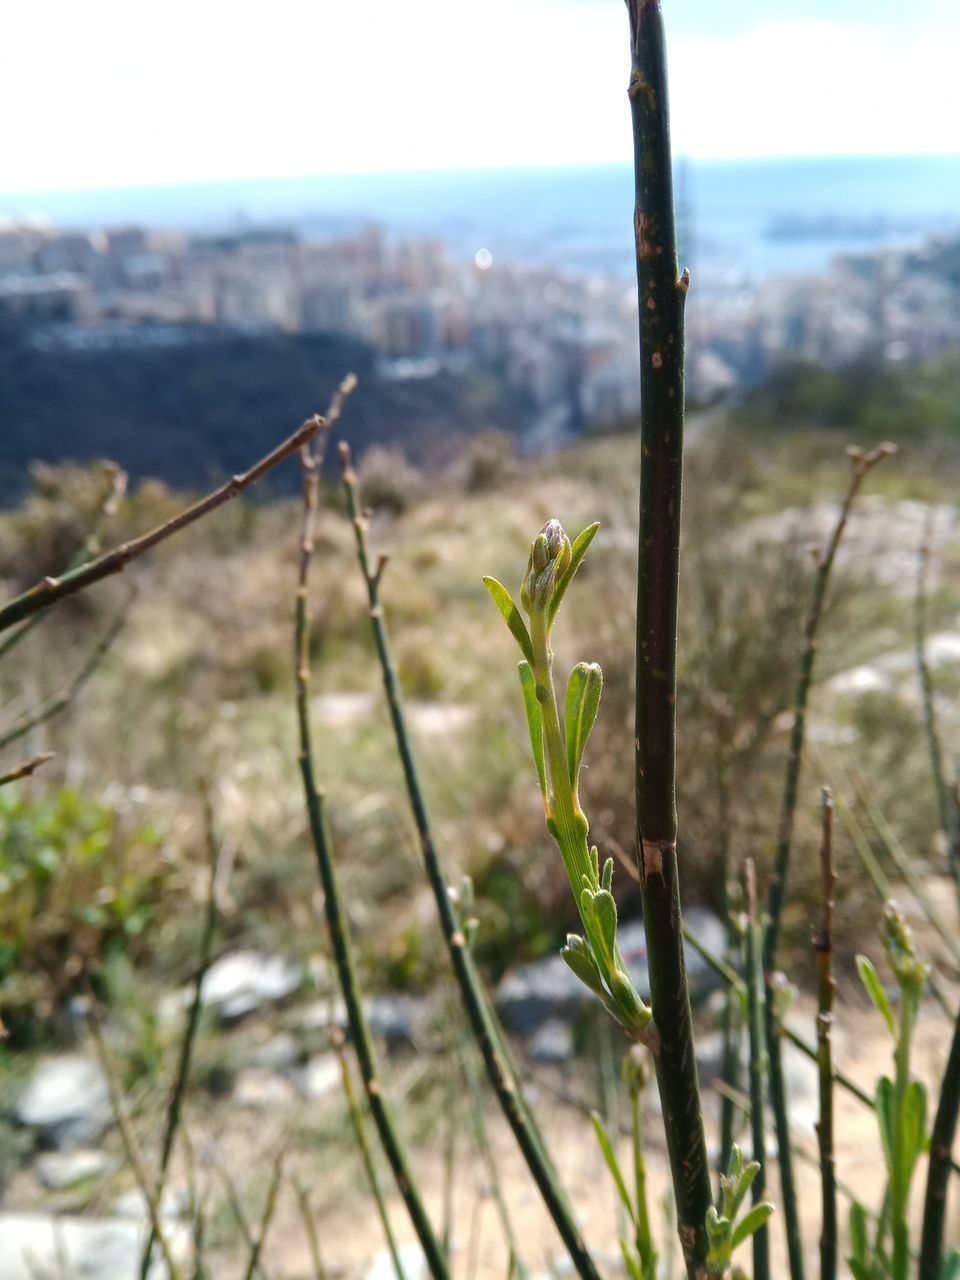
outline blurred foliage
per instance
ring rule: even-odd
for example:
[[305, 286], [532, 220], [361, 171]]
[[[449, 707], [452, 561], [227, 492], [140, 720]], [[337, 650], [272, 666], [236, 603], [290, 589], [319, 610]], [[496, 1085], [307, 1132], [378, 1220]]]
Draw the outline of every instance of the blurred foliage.
[[144, 953], [147, 937], [156, 917], [168, 874], [157, 833], [147, 824], [127, 828], [108, 806], [91, 800], [70, 788], [59, 788], [47, 793], [0, 791], [0, 993], [6, 1024], [14, 1039], [38, 1020], [64, 1018], [68, 998], [94, 979], [111, 949], [121, 947], [135, 955]]
[[841, 368], [831, 368], [803, 360], [787, 362], [747, 399], [743, 412], [744, 421], [763, 429], [774, 423], [790, 429], [816, 427], [845, 431], [850, 437], [877, 442], [884, 439], [935, 445], [939, 440], [956, 445], [960, 430], [960, 351], [950, 351], [927, 363], [903, 365], [877, 359], [865, 359]]

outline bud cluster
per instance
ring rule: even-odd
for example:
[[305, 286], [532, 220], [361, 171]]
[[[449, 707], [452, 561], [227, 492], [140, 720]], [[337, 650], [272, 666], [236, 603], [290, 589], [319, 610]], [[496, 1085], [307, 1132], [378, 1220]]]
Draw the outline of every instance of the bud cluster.
[[546, 609], [560, 579], [571, 565], [572, 557], [572, 545], [559, 520], [553, 518], [546, 522], [531, 545], [527, 571], [521, 589], [521, 603], [528, 613]]

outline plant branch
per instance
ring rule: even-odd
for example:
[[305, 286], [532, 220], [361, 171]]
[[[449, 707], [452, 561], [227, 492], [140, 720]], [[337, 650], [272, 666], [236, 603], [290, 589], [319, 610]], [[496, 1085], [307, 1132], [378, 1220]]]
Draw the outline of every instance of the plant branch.
[[270, 1226], [273, 1220], [282, 1180], [283, 1167], [286, 1154], [286, 1147], [285, 1143], [280, 1146], [274, 1160], [270, 1183], [268, 1189], [263, 1214], [258, 1232], [249, 1250], [247, 1264], [244, 1274], [244, 1280], [252, 1280], [259, 1268], [260, 1260]]
[[173, 1258], [171, 1249], [161, 1222], [160, 1203], [151, 1188], [149, 1179], [126, 1113], [116, 1070], [103, 1036], [98, 1015], [91, 1004], [88, 1024], [99, 1061], [105, 1077], [113, 1115], [118, 1127], [126, 1158], [145, 1203], [151, 1231], [160, 1249], [171, 1280], [182, 1280], [182, 1275]]
[[374, 568], [367, 543], [367, 522], [360, 508], [356, 475], [348, 445], [339, 445], [345, 495], [356, 538], [358, 558], [367, 589], [371, 621], [394, 732], [427, 875], [434, 896], [443, 934], [470, 1026], [479, 1047], [491, 1084], [546, 1206], [582, 1280], [598, 1280], [598, 1272], [586, 1248], [562, 1190], [500, 1048], [498, 1033], [472, 960], [466, 936], [447, 884], [432, 834], [427, 808], [409, 735], [380, 595], [383, 560]]
[[[191, 1000], [181, 1040], [176, 1072], [167, 1107], [155, 1191], [156, 1202], [161, 1202], [175, 1140], [181, 1125], [183, 1104], [188, 1084], [202, 1007], [202, 985], [211, 962], [218, 915], [216, 894], [221, 857], [221, 848], [215, 832], [213, 815], [208, 792], [202, 791], [202, 800], [209, 873], [198, 966], [194, 977]], [[152, 1227], [140, 1262], [140, 1280], [147, 1280], [156, 1236]]]
[[942, 745], [937, 721], [933, 683], [927, 657], [927, 581], [931, 551], [931, 520], [928, 519], [919, 553], [915, 601], [915, 657], [922, 697], [925, 729], [941, 827], [947, 846], [948, 862], [960, 902], [960, 818], [955, 791], [949, 785], [944, 768]]
[[930, 1141], [930, 1153], [921, 1238], [919, 1280], [941, 1280], [946, 1202], [951, 1166], [957, 1170], [951, 1158], [960, 1112], [960, 1016], [958, 1014], [946, 1067], [941, 1084], [941, 1092]]
[[310, 443], [324, 424], [324, 418], [316, 415], [306, 421], [289, 437], [245, 472], [237, 475], [197, 502], [147, 533], [113, 548], [104, 554], [57, 577], [44, 578], [32, 588], [0, 607], [0, 632], [107, 577], [122, 571], [126, 565], [176, 533], [247, 490], [272, 469]]
[[838, 1243], [836, 1167], [834, 1144], [834, 1104], [832, 1046], [833, 1009], [836, 986], [833, 974], [833, 899], [836, 876], [833, 865], [832, 844], [833, 799], [829, 790], [822, 788], [822, 839], [821, 843], [822, 909], [820, 928], [813, 940], [817, 964], [818, 988], [817, 1039], [818, 1043], [819, 1117], [816, 1127], [819, 1145], [822, 1195], [822, 1226], [820, 1244], [820, 1280], [836, 1280]]
[[295, 666], [296, 702], [300, 743], [300, 767], [303, 779], [310, 830], [324, 894], [324, 906], [338, 978], [344, 998], [352, 1043], [356, 1052], [366, 1096], [382, 1144], [434, 1280], [448, 1280], [447, 1263], [424, 1208], [402, 1144], [383, 1095], [371, 1033], [363, 1008], [355, 971], [349, 929], [334, 863], [332, 841], [327, 822], [325, 797], [317, 786], [309, 711], [310, 637], [308, 606], [309, 572], [313, 554], [321, 451], [302, 454], [304, 498], [295, 622]]
[[[762, 967], [762, 926], [757, 917], [757, 900], [754, 860], [747, 857], [744, 868], [744, 898], [747, 917], [746, 960], [748, 982], [750, 1085], [750, 1111], [753, 1158], [760, 1167], [752, 1184], [752, 1204], [757, 1205], [764, 1201], [766, 1188], [766, 1155], [764, 1109], [764, 1079], [766, 1058], [764, 1005], [765, 995]], [[765, 1223], [753, 1234], [753, 1280], [770, 1280], [769, 1232]]]
[[[104, 471], [109, 486], [85, 538], [68, 563], [68, 569], [76, 568], [91, 559], [100, 549], [103, 526], [107, 519], [115, 515], [126, 492], [128, 483], [128, 474], [113, 462], [105, 464]], [[7, 657], [11, 650], [21, 642], [43, 618], [45, 614], [37, 613], [0, 643], [0, 661]]]
[[372, 1192], [397, 1280], [404, 1280], [404, 1273], [397, 1245], [370, 1145], [367, 1136], [362, 1113], [353, 1085], [344, 1047], [344, 1037], [339, 1027], [331, 1026], [328, 1034], [340, 1065], [342, 1085], [353, 1130], [361, 1155], [368, 1182]]
[[633, 126], [636, 199], [634, 221], [639, 310], [642, 451], [637, 612], [635, 765], [638, 855], [649, 962], [652, 1012], [661, 1047], [654, 1055], [676, 1202], [678, 1231], [690, 1280], [703, 1268], [708, 1250], [705, 1222], [712, 1198], [684, 959], [676, 845], [677, 835], [675, 735], [677, 616], [684, 409], [684, 305], [690, 273], [678, 274], [669, 131], [666, 56], [662, 15], [657, 0], [628, 0], [632, 62], [628, 92]]
[[5, 785], [31, 775], [39, 768], [54, 758], [54, 753], [45, 751], [23, 762], [12, 769], [0, 775], [0, 786]]
[[769, 880], [763, 963], [767, 992], [766, 1010], [771, 1102], [774, 1115], [780, 1167], [784, 1222], [789, 1255], [791, 1280], [804, 1280], [802, 1237], [790, 1140], [788, 1108], [779, 1034], [774, 1014], [773, 988], [780, 926], [792, 842], [806, 729], [806, 716], [818, 644], [817, 637], [833, 566], [856, 498], [865, 479], [873, 467], [895, 451], [895, 446], [885, 443], [868, 452], [852, 447], [847, 450], [851, 465], [851, 477], [833, 533], [818, 560], [813, 595], [804, 630], [804, 646], [797, 685], [774, 863]]

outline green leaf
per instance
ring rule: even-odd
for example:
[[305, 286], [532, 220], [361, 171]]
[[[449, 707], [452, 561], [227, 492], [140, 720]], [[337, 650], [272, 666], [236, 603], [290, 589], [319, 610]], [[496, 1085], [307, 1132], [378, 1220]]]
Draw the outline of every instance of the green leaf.
[[866, 1265], [853, 1257], [849, 1257], [847, 1260], [854, 1280], [873, 1280], [872, 1274]]
[[731, 1250], [735, 1250], [738, 1246], [763, 1227], [774, 1212], [774, 1206], [767, 1202], [760, 1202], [752, 1207], [737, 1224], [733, 1231], [731, 1243]]
[[605, 890], [601, 890], [593, 895], [593, 903], [594, 911], [603, 944], [604, 954], [613, 967], [616, 950], [617, 911], [615, 901], [611, 893]]
[[892, 1179], [893, 1171], [894, 1136], [896, 1129], [896, 1097], [893, 1082], [887, 1077], [881, 1077], [877, 1085], [875, 1100], [875, 1107], [887, 1170]]
[[867, 1256], [867, 1217], [865, 1207], [858, 1202], [854, 1202], [851, 1207], [849, 1217], [849, 1225], [850, 1243], [852, 1251], [852, 1259], [865, 1263]]
[[596, 994], [601, 996], [605, 995], [599, 970], [594, 957], [589, 947], [581, 937], [572, 934], [568, 936], [566, 945], [561, 949], [560, 955], [573, 973], [590, 989]]
[[729, 1213], [730, 1218], [734, 1218], [757, 1176], [760, 1170], [760, 1162], [752, 1161], [741, 1168], [732, 1196]]
[[613, 1179], [619, 1195], [632, 1221], [635, 1221], [635, 1211], [632, 1203], [612, 1145], [601, 1118], [597, 1112], [593, 1110], [591, 1117], [598, 1142], [605, 1161]]
[[547, 797], [543, 729], [542, 708], [536, 694], [536, 682], [529, 662], [523, 659], [518, 665], [518, 670], [534, 759], [541, 791], [545, 802]]
[[875, 1006], [884, 1018], [892, 1036], [896, 1039], [897, 1035], [897, 1029], [896, 1022], [892, 1008], [878, 976], [874, 966], [868, 958], [862, 955], [858, 955], [856, 961], [858, 972], [865, 990]]
[[524, 657], [532, 667], [534, 663], [532, 643], [526, 625], [518, 608], [506, 588], [493, 577], [485, 576], [482, 581], [502, 615], [519, 646]]
[[583, 753], [597, 715], [602, 689], [602, 671], [597, 664], [580, 663], [571, 671], [567, 684], [565, 708], [565, 733], [568, 773], [571, 786], [576, 788]]
[[595, 522], [582, 531], [573, 542], [571, 560], [566, 570], [558, 580], [547, 609], [547, 624], [549, 628], [552, 624], [564, 595], [579, 567], [589, 546], [600, 527], [599, 522]]
[[944, 1259], [941, 1272], [942, 1280], [960, 1280], [960, 1250], [952, 1249], [950, 1253]]
[[902, 1149], [906, 1167], [902, 1172], [904, 1186], [908, 1189], [917, 1160], [927, 1145], [926, 1125], [927, 1113], [927, 1103], [925, 1086], [918, 1080], [910, 1080], [904, 1096], [901, 1114], [901, 1127]]
[[612, 858], [607, 858], [604, 864], [602, 876], [600, 882], [603, 889], [609, 892], [612, 891], [612, 879], [614, 867], [614, 863]]

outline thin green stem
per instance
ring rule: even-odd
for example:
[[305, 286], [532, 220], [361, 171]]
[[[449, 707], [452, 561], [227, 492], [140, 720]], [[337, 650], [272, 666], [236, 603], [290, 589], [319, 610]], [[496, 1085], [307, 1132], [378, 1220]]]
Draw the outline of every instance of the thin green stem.
[[950, 953], [955, 964], [960, 965], [960, 942], [955, 929], [944, 917], [927, 891], [921, 878], [877, 802], [872, 790], [861, 773], [857, 769], [854, 784], [857, 797], [863, 804], [870, 819], [887, 852], [929, 921]]
[[98, 1059], [105, 1078], [112, 1112], [120, 1134], [125, 1157], [144, 1200], [149, 1224], [159, 1247], [171, 1280], [182, 1280], [182, 1273], [175, 1263], [169, 1242], [161, 1222], [160, 1203], [154, 1194], [136, 1141], [127, 1114], [116, 1069], [102, 1032], [97, 1011], [92, 1011], [88, 1023]]
[[348, 1063], [343, 1048], [342, 1036], [338, 1028], [331, 1028], [331, 1039], [338, 1057], [341, 1070], [342, 1085], [353, 1129], [361, 1154], [365, 1172], [372, 1192], [397, 1280], [404, 1280], [404, 1273], [396, 1241], [364, 1123], [361, 1109], [352, 1082]]
[[249, 1250], [247, 1264], [244, 1274], [244, 1280], [253, 1280], [260, 1266], [260, 1261], [270, 1227], [273, 1221], [282, 1180], [283, 1165], [286, 1153], [286, 1146], [281, 1146], [275, 1158], [266, 1197], [264, 1209], [258, 1233]]
[[[217, 921], [216, 891], [220, 861], [220, 846], [215, 833], [213, 815], [208, 794], [204, 791], [202, 798], [209, 869], [209, 876], [198, 964], [194, 977], [191, 1001], [180, 1045], [176, 1071], [166, 1113], [155, 1192], [157, 1203], [161, 1202], [175, 1140], [181, 1125], [183, 1104], [189, 1080], [194, 1048], [200, 1022], [203, 981], [210, 966]], [[140, 1261], [140, 1280], [147, 1280], [156, 1236], [151, 1227]]]
[[[633, 1072], [629, 1090], [631, 1109], [631, 1135], [633, 1152], [636, 1220], [635, 1231], [635, 1244], [644, 1280], [652, 1280], [655, 1275], [656, 1257], [650, 1220], [647, 1187], [647, 1172], [643, 1140], [642, 1088], [638, 1073]], [[644, 1051], [638, 1046], [630, 1050], [630, 1054], [638, 1054]]]
[[[885, 903], [894, 897], [893, 888], [871, 847], [869, 841], [853, 811], [843, 800], [842, 793], [836, 790], [835, 797], [836, 807], [846, 828], [855, 849], [880, 899]], [[954, 1015], [953, 1000], [937, 969], [932, 964], [928, 980], [931, 992], [947, 1017], [952, 1019]], [[953, 939], [952, 951], [957, 942]]]
[[548, 772], [552, 784], [549, 800], [549, 816], [556, 829], [556, 839], [575, 898], [578, 903], [584, 876], [593, 887], [598, 887], [587, 845], [587, 826], [583, 816], [575, 805], [567, 771], [567, 759], [552, 673], [552, 656], [549, 645], [545, 610], [536, 609], [531, 614], [530, 632], [534, 658], [533, 672], [542, 715]]
[[927, 581], [930, 557], [931, 531], [928, 520], [919, 554], [915, 601], [915, 657], [922, 697], [925, 730], [927, 739], [932, 775], [942, 831], [947, 844], [948, 862], [960, 903], [960, 818], [955, 793], [948, 783], [944, 767], [942, 745], [937, 721], [933, 683], [927, 658]]
[[629, 95], [634, 139], [635, 199], [634, 229], [639, 299], [641, 410], [641, 475], [637, 618], [635, 772], [638, 853], [649, 961], [652, 1013], [659, 1040], [655, 1061], [676, 1203], [678, 1230], [690, 1279], [703, 1269], [709, 1246], [704, 1223], [712, 1198], [683, 950], [677, 857], [676, 770], [675, 760], [677, 616], [684, 411], [684, 360], [683, 315], [690, 273], [678, 273], [670, 146], [666, 51], [659, 0], [628, 0], [631, 52]]
[[947, 1195], [951, 1166], [951, 1154], [957, 1130], [960, 1111], [960, 1014], [956, 1020], [949, 1054], [941, 1085], [940, 1097], [930, 1139], [930, 1151], [921, 1238], [919, 1280], [941, 1280]]
[[819, 1114], [817, 1129], [820, 1157], [822, 1200], [822, 1223], [820, 1245], [820, 1280], [836, 1280], [838, 1249], [836, 1164], [834, 1145], [834, 1078], [832, 1054], [833, 1006], [836, 986], [833, 974], [833, 897], [836, 880], [832, 854], [832, 828], [833, 802], [829, 789], [822, 788], [822, 832], [821, 849], [822, 903], [821, 924], [813, 942], [817, 962], [818, 990], [817, 1036], [818, 1046]]
[[334, 862], [332, 841], [327, 823], [325, 799], [316, 782], [309, 709], [310, 664], [308, 604], [309, 571], [313, 552], [320, 458], [304, 452], [302, 459], [304, 474], [304, 508], [295, 627], [296, 701], [300, 740], [300, 767], [304, 785], [310, 830], [324, 894], [325, 911], [338, 978], [345, 1002], [350, 1032], [374, 1123], [434, 1280], [448, 1280], [447, 1261], [423, 1206], [409, 1163], [382, 1091], [372, 1037], [363, 1008], [353, 960], [350, 936]]
[[307, 1189], [298, 1179], [295, 1183], [295, 1189], [299, 1208], [308, 1244], [313, 1272], [313, 1280], [327, 1280], [326, 1270], [324, 1266], [320, 1249], [319, 1238], [315, 1223]]
[[26, 714], [0, 735], [0, 750], [61, 713], [69, 706], [92, 676], [111, 648], [125, 622], [125, 615], [121, 614], [110, 626], [94, 646], [66, 689], [34, 711]]
[[465, 1036], [459, 1047], [471, 1103], [471, 1115], [475, 1141], [483, 1163], [495, 1203], [504, 1238], [517, 1275], [522, 1278], [527, 1274], [514, 1231], [497, 1161], [491, 1147], [484, 1114], [483, 1097], [473, 1041]]
[[439, 859], [407, 727], [400, 690], [379, 592], [380, 580], [386, 562], [382, 557], [374, 569], [367, 544], [367, 522], [360, 508], [356, 476], [347, 445], [341, 444], [340, 452], [347, 507], [355, 531], [358, 559], [367, 589], [371, 622], [393, 728], [427, 875], [434, 897], [442, 930], [471, 1029], [478, 1044], [491, 1084], [541, 1195], [576, 1268], [583, 1280], [599, 1280], [596, 1267], [588, 1252], [549, 1160], [545, 1158], [541, 1139], [535, 1131], [498, 1042], [498, 1034], [470, 958], [469, 948]]
[[[752, 859], [747, 859], [745, 865], [745, 902], [748, 920], [746, 965], [748, 976], [750, 1081], [750, 1105], [753, 1158], [761, 1166], [752, 1185], [752, 1201], [755, 1206], [765, 1199], [766, 1183], [766, 1156], [764, 1110], [766, 1053], [764, 1007], [765, 991], [762, 968], [762, 927], [757, 918], [755, 871]], [[753, 1234], [753, 1280], [770, 1280], [769, 1235], [767, 1226], [763, 1225]]]

